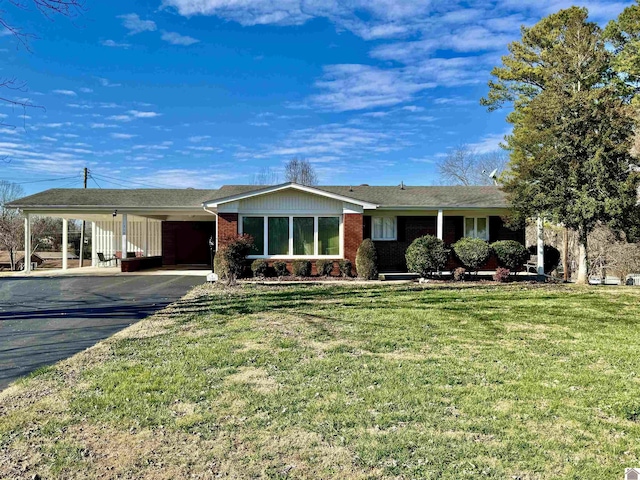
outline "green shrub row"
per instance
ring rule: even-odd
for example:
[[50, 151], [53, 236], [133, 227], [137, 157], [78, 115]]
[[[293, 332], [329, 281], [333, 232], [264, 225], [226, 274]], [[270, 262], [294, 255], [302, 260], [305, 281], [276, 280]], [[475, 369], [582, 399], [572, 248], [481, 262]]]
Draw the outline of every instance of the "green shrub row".
[[[251, 265], [251, 269], [255, 278], [265, 278], [274, 274], [278, 277], [287, 276], [290, 274], [285, 261], [275, 261], [272, 266], [273, 270], [269, 269], [268, 262], [264, 259], [255, 259]], [[308, 260], [294, 260], [291, 266], [291, 274], [298, 277], [307, 277], [311, 276], [312, 268], [312, 263]], [[318, 276], [331, 276], [334, 265], [334, 260], [328, 259], [319, 259], [315, 263]], [[352, 277], [352, 263], [348, 260], [338, 260], [340, 275], [343, 277]]]

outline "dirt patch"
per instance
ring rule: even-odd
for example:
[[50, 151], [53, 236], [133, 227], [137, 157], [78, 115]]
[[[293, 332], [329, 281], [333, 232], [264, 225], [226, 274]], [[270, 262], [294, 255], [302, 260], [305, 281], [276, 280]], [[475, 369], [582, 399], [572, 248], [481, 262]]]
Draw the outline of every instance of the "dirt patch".
[[238, 372], [227, 377], [226, 382], [237, 384], [242, 384], [250, 386], [255, 390], [261, 393], [267, 394], [276, 391], [279, 385], [274, 379], [269, 376], [267, 372], [263, 369], [252, 367], [242, 367]]

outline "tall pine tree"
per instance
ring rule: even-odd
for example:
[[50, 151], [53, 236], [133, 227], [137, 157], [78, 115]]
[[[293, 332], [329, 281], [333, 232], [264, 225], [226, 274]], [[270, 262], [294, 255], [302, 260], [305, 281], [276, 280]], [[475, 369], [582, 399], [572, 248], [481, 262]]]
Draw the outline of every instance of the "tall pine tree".
[[630, 231], [633, 223], [628, 221], [638, 215], [637, 199], [638, 175], [634, 169], [630, 151], [634, 127], [634, 115], [630, 105], [633, 88], [613, 70], [614, 53], [607, 45], [607, 37], [598, 25], [588, 21], [587, 9], [573, 7], [546, 17], [533, 27], [522, 29], [522, 39], [509, 45], [510, 54], [502, 58], [503, 65], [491, 71], [496, 80], [489, 82], [489, 95], [481, 101], [492, 110], [512, 102], [514, 109], [506, 118], [513, 126], [513, 133], [507, 139], [507, 146], [511, 153], [509, 168], [503, 177], [505, 191], [517, 216], [522, 219], [542, 215], [577, 231], [579, 235], [580, 253], [578, 283], [588, 283], [587, 237], [597, 224], [607, 224], [616, 231]]

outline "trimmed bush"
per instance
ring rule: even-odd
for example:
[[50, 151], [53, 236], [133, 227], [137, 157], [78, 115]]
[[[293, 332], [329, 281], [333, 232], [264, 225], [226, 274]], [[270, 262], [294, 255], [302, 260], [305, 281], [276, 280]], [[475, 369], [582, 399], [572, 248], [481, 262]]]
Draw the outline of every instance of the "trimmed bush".
[[286, 262], [282, 261], [277, 261], [273, 262], [273, 267], [277, 276], [280, 277], [289, 275], [289, 271], [288, 271]]
[[504, 283], [508, 281], [509, 281], [511, 271], [508, 268], [498, 267], [495, 272], [493, 276], [493, 280], [500, 283]]
[[352, 276], [352, 263], [350, 260], [344, 259], [339, 261], [339, 267], [342, 277], [347, 277], [347, 278]]
[[219, 280], [226, 280], [226, 276], [222, 266], [222, 257], [216, 252], [215, 256], [214, 257], [214, 271], [218, 276]]
[[[544, 255], [544, 270], [547, 275], [557, 268], [560, 262], [561, 256], [560, 251], [556, 248], [550, 245], [545, 244], [543, 249]], [[537, 255], [537, 245], [529, 246], [529, 255]]]
[[374, 244], [371, 239], [365, 239], [358, 248], [356, 258], [356, 269], [359, 277], [368, 280], [373, 280], [378, 278], [377, 257], [377, 252]]
[[426, 277], [430, 275], [434, 272], [442, 270], [445, 266], [448, 258], [448, 252], [443, 241], [432, 235], [425, 235], [414, 240], [407, 249], [405, 256], [408, 270], [418, 274], [422, 277]]
[[455, 269], [453, 273], [453, 277], [454, 281], [461, 282], [465, 280], [466, 276], [466, 269], [462, 267], [459, 267]]
[[236, 285], [236, 279], [242, 275], [245, 260], [253, 245], [253, 239], [247, 235], [242, 235], [224, 244], [224, 246], [217, 251], [216, 258], [220, 257], [220, 273], [227, 279], [228, 285]]
[[268, 269], [268, 264], [265, 260], [261, 259], [257, 259], [252, 262], [251, 267], [254, 277], [258, 278], [262, 278], [266, 277]]
[[452, 247], [456, 255], [462, 264], [469, 270], [477, 272], [481, 266], [485, 264], [489, 257], [491, 252], [489, 245], [486, 241], [479, 239], [465, 237], [456, 242]]
[[499, 266], [513, 271], [518, 271], [528, 259], [530, 254], [524, 245], [514, 240], [495, 241], [491, 246], [491, 247], [495, 254], [498, 261]]
[[333, 264], [334, 264], [333, 260], [320, 259], [315, 262], [317, 274], [320, 276], [330, 276], [333, 269]]
[[295, 260], [292, 264], [292, 271], [293, 275], [300, 277], [307, 277], [311, 276], [311, 272], [312, 268], [311, 262], [307, 260]]

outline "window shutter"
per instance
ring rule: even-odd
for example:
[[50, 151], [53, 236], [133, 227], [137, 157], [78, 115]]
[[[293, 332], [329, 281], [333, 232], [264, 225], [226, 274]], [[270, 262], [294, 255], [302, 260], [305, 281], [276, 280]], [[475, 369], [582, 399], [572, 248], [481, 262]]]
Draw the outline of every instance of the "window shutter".
[[372, 221], [371, 216], [363, 216], [363, 238], [365, 239], [369, 238], [369, 240], [372, 236]]
[[397, 216], [397, 241], [402, 242], [406, 241], [406, 217], [401, 216]]

